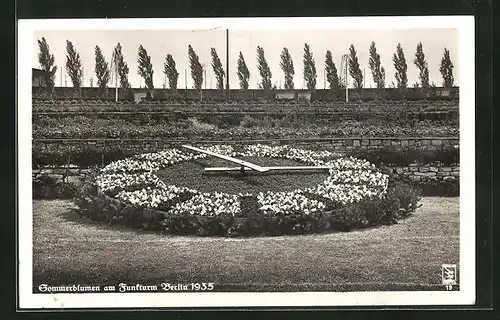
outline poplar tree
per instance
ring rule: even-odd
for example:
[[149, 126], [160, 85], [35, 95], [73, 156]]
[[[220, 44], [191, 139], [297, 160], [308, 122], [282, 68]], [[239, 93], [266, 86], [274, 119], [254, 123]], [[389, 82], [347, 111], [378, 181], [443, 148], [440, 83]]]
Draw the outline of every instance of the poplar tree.
[[120, 80], [120, 87], [124, 89], [129, 89], [131, 86], [128, 80], [129, 69], [127, 64], [124, 60], [120, 43], [118, 43], [114, 50], [114, 57], [115, 61], [113, 62], [116, 64], [119, 78]]
[[97, 79], [97, 85], [100, 89], [104, 89], [108, 87], [108, 84], [110, 80], [110, 74], [108, 66], [108, 64], [105, 59], [100, 48], [96, 44], [95, 51], [95, 71]]
[[240, 88], [245, 90], [248, 89], [249, 83], [250, 73], [248, 69], [241, 51], [240, 50], [239, 55], [237, 62], [237, 73], [239, 80]]
[[169, 85], [170, 89], [176, 90], [177, 88], [179, 74], [176, 68], [176, 64], [171, 54], [167, 54], [164, 65], [164, 73], [167, 77], [169, 82]]
[[414, 63], [419, 70], [419, 76], [420, 84], [422, 88], [427, 88], [430, 86], [429, 83], [429, 73], [428, 64], [426, 60], [425, 55], [423, 51], [423, 47], [421, 42], [417, 44], [417, 45]]
[[284, 87], [286, 90], [290, 90], [294, 89], [293, 77], [295, 72], [292, 58], [289, 52], [288, 48], [284, 47], [280, 56], [281, 60], [280, 61], [280, 66], [284, 73], [285, 79]]
[[326, 54], [325, 63], [325, 69], [327, 82], [329, 83], [329, 87], [334, 93], [338, 93], [338, 92], [341, 88], [341, 84], [339, 80], [338, 72], [335, 64], [333, 61], [332, 55], [330, 50], [327, 50]]
[[353, 78], [354, 82], [354, 87], [360, 90], [363, 86], [363, 74], [360, 68], [359, 61], [358, 63], [357, 53], [352, 43], [349, 49], [349, 60], [348, 67], [350, 76]]
[[74, 88], [78, 91], [80, 90], [82, 82], [82, 63], [79, 55], [76, 51], [72, 43], [68, 39], [66, 42], [66, 49], [67, 53], [66, 60], [66, 69], [69, 76], [72, 82]]
[[303, 63], [304, 67], [303, 74], [308, 90], [315, 90], [316, 86], [316, 82], [317, 76], [316, 72], [315, 61], [312, 53], [310, 50], [310, 46], [306, 43], [305, 42], [304, 48]]
[[272, 79], [272, 74], [266, 59], [264, 49], [258, 45], [257, 50], [257, 66], [260, 73], [261, 78], [261, 82], [258, 85], [260, 89], [262, 89], [267, 92], [271, 90], [272, 86], [271, 77]]
[[46, 93], [52, 94], [55, 83], [55, 75], [57, 71], [57, 66], [54, 66], [54, 62], [55, 60], [54, 55], [50, 53], [50, 48], [43, 36], [41, 40], [37, 40], [39, 48], [38, 59], [41, 69], [45, 72], [45, 76], [42, 84], [46, 89]]
[[408, 84], [407, 73], [407, 65], [405, 57], [404, 52], [400, 44], [398, 42], [396, 54], [395, 52], [393, 55], [393, 59], [394, 67], [396, 71], [395, 73], [395, 77], [397, 82], [397, 88], [407, 88]]
[[188, 50], [189, 60], [190, 64], [191, 76], [194, 82], [193, 88], [200, 90], [202, 89], [203, 79], [203, 67], [199, 61], [199, 57], [198, 56], [194, 50], [191, 45], [188, 45]]
[[440, 66], [440, 70], [443, 80], [442, 85], [443, 83], [443, 87], [448, 88], [452, 87], [454, 83], [453, 70], [454, 66], [452, 62], [451, 63], [450, 53], [448, 49], [444, 47], [444, 51]]
[[153, 77], [154, 71], [152, 66], [151, 59], [146, 50], [141, 44], [138, 50], [138, 73], [144, 80], [145, 85], [148, 90], [149, 94], [151, 94], [154, 88], [153, 81]]
[[380, 56], [377, 52], [375, 44], [376, 43], [372, 41], [369, 51], [369, 65], [372, 75], [372, 76], [377, 88], [384, 88], [385, 86], [385, 71], [383, 67], [381, 65]]
[[216, 87], [219, 91], [223, 91], [224, 89], [224, 83], [225, 73], [220, 59], [218, 56], [215, 48], [211, 48], [212, 63], [212, 67], [215, 75], [216, 81]]

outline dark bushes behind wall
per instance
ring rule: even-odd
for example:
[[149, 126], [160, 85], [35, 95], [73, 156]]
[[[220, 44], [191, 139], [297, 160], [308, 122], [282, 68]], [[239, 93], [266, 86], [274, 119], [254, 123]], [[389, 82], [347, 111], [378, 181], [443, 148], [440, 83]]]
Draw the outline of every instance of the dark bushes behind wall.
[[421, 190], [422, 196], [433, 197], [456, 197], [460, 196], [460, 181], [458, 177], [450, 179], [446, 179], [440, 180], [433, 178], [429, 179], [425, 179], [418, 181], [413, 181], [405, 177], [398, 176], [400, 177], [394, 177], [395, 180], [406, 183], [413, 186], [413, 187]]
[[435, 146], [422, 149], [395, 147], [368, 148], [364, 149], [359, 149], [348, 152], [348, 156], [364, 159], [378, 166], [384, 164], [398, 166], [407, 166], [411, 164], [416, 163], [424, 165], [439, 162], [445, 165], [449, 165], [459, 163], [459, 148], [455, 148], [454, 146]]
[[105, 165], [111, 162], [131, 156], [137, 152], [123, 147], [120, 143], [120, 140], [115, 143], [108, 143], [104, 145], [90, 144], [81, 144], [77, 146], [66, 147], [55, 144], [49, 144], [44, 146], [40, 144], [34, 143], [32, 151], [32, 164], [33, 168], [37, 168], [49, 165], [59, 165], [73, 164], [83, 168], [87, 168], [96, 165]]
[[[36, 168], [47, 165], [64, 165], [70, 163], [85, 168], [96, 165], [104, 165], [116, 160], [131, 156], [137, 153], [150, 152], [151, 150], [144, 148], [144, 144], [149, 142], [142, 142], [139, 140], [133, 144], [125, 140], [116, 140], [116, 142], [107, 142], [104, 144], [88, 144], [85, 142], [75, 145], [45, 144], [36, 142], [33, 144], [32, 155], [33, 168]], [[431, 146], [416, 148], [405, 148], [394, 146], [395, 147], [359, 148], [347, 152], [345, 156], [350, 156], [365, 159], [378, 166], [382, 164], [398, 166], [407, 166], [413, 163], [425, 165], [439, 162], [443, 165], [447, 165], [459, 163], [459, 149], [452, 146]], [[159, 145], [155, 151], [161, 150], [163, 146]], [[327, 147], [317, 146], [324, 149]], [[154, 142], [151, 142], [151, 148]]]
[[417, 187], [421, 189], [424, 196], [430, 196], [453, 197], [458, 197], [460, 194], [460, 186], [459, 179], [454, 179], [450, 180], [438, 180], [419, 182], [413, 182], [412, 184]]

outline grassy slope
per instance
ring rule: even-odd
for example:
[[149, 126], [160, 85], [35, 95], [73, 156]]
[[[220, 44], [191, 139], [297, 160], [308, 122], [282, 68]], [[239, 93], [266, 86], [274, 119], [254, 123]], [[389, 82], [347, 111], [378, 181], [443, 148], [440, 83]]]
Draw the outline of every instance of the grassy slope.
[[179, 237], [148, 233], [90, 222], [80, 218], [73, 210], [73, 205], [66, 201], [34, 201], [34, 245], [33, 249], [34, 271], [34, 284], [116, 284], [122, 282], [130, 284], [147, 284], [199, 282], [214, 282], [219, 290], [291, 291], [320, 290], [350, 291], [367, 290], [441, 290], [441, 263], [459, 263], [459, 198], [423, 198], [423, 205], [415, 215], [393, 226], [384, 226], [368, 230], [317, 235], [238, 239]]

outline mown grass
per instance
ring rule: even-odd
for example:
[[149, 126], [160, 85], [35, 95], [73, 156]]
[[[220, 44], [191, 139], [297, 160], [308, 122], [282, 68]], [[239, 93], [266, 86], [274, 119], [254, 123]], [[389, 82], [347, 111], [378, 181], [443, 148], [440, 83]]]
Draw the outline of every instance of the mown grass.
[[412, 216], [395, 225], [351, 232], [314, 235], [235, 239], [170, 236], [144, 232], [91, 222], [79, 216], [71, 202], [59, 200], [34, 200], [33, 215], [33, 284], [35, 289], [41, 282], [51, 285], [74, 284], [146, 284], [204, 282], [214, 282], [217, 291], [338, 291], [394, 290], [441, 290], [441, 263], [459, 263], [459, 198], [424, 198], [422, 207]]

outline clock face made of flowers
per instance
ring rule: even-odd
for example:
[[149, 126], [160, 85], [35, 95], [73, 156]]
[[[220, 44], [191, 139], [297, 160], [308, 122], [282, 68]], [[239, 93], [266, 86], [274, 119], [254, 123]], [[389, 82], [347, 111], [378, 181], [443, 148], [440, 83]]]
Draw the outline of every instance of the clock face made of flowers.
[[[257, 198], [260, 211], [266, 215], [285, 215], [295, 212], [309, 214], [323, 210], [327, 201], [343, 204], [355, 202], [365, 198], [380, 197], [386, 193], [388, 186], [388, 176], [380, 172], [371, 164], [364, 160], [352, 158], [342, 158], [328, 151], [316, 151], [299, 149], [288, 146], [247, 145], [236, 150], [231, 146], [217, 145], [202, 149], [184, 145], [182, 149], [174, 148], [155, 153], [140, 154], [126, 159], [113, 162], [101, 169], [96, 181], [98, 188], [109, 196], [131, 205], [163, 211], [169, 214], [185, 214], [211, 216], [226, 214], [237, 215], [240, 211], [240, 196], [253, 196]], [[214, 159], [222, 163], [230, 162], [238, 165], [233, 167], [214, 167]], [[271, 166], [258, 163], [259, 159], [274, 162]]]

